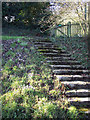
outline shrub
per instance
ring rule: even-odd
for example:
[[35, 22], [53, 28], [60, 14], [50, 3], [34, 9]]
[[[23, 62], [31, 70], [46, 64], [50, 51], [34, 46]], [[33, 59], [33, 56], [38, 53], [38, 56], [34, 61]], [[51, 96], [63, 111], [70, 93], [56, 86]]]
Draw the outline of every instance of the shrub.
[[48, 119], [65, 119], [65, 111], [63, 110], [55, 104], [51, 102], [50, 102], [45, 98], [43, 98], [39, 100], [37, 104], [36, 103], [34, 107], [35, 109], [33, 115], [34, 118], [37, 119], [45, 119], [43, 118]]

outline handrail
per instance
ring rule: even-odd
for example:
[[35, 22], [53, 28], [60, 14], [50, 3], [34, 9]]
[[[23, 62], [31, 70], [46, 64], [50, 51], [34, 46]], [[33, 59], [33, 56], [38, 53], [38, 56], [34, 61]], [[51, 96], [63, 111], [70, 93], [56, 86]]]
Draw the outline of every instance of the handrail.
[[[52, 29], [56, 31], [56, 30], [60, 32], [60, 33], [66, 37], [71, 37], [73, 33], [73, 36], [74, 34], [74, 32], [72, 32], [72, 27], [77, 26], [82, 26], [86, 24], [85, 23], [81, 23], [81, 25], [79, 23], [75, 23], [71, 24], [69, 21], [68, 23], [64, 25], [65, 24], [58, 24], [52, 28]], [[77, 34], [78, 35], [80, 33], [79, 37], [80, 36], [84, 35], [82, 28], [83, 27], [79, 27], [79, 28], [75, 28], [76, 29], [75, 32], [76, 34], [75, 35]], [[67, 27], [64, 29], [66, 31], [61, 30], [61, 28], [65, 28], [63, 27]], [[79, 29], [79, 33], [78, 30], [78, 29]], [[84, 30], [84, 32], [85, 32], [85, 31]], [[77, 31], [77, 32], [76, 32], [76, 31]]]
[[68, 37], [69, 36], [65, 34], [60, 30], [58, 28], [58, 32], [59, 30], [64, 36]]
[[[59, 23], [56, 27], [56, 28], [60, 28], [66, 26], [70, 26], [67, 24], [59, 26], [60, 25]], [[70, 24], [73, 25], [81, 25], [78, 23], [74, 24]], [[81, 23], [82, 25], [86, 23]]]

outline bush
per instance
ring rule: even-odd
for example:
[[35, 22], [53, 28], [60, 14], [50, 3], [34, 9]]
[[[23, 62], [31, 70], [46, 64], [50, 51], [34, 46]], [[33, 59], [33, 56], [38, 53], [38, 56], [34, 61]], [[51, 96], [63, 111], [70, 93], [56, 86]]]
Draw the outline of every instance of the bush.
[[65, 120], [65, 111], [59, 107], [57, 106], [58, 105], [51, 102], [47, 101], [47, 99], [45, 98], [41, 98], [43, 99], [39, 99], [41, 100], [37, 102], [39, 103], [35, 104], [34, 109], [35, 107], [35, 110], [33, 114], [33, 117], [36, 119], [64, 119]]

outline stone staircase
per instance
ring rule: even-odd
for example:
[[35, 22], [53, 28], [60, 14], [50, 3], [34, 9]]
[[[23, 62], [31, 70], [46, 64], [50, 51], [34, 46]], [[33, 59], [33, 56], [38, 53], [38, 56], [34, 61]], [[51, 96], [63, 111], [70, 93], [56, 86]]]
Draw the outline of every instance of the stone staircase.
[[[68, 100], [70, 103], [86, 113], [86, 114], [90, 115], [89, 112], [90, 114], [90, 80], [89, 82], [90, 76], [90, 70], [87, 69], [82, 66], [80, 62], [75, 60], [76, 59], [71, 58], [71, 53], [70, 55], [67, 51], [59, 49], [59, 48], [50, 41], [46, 40], [42, 40], [42, 41], [35, 42], [34, 45], [39, 52], [45, 56], [46, 56], [46, 62], [50, 64], [50, 68], [51, 67], [55, 77], [68, 88], [65, 92], [66, 97], [67, 95]], [[88, 116], [87, 120], [89, 118]]]

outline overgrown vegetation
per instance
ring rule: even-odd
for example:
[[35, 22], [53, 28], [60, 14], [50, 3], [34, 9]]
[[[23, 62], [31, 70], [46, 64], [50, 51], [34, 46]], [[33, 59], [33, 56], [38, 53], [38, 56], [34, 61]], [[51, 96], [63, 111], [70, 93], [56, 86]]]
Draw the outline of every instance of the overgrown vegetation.
[[[83, 115], [73, 106], [72, 106], [68, 103], [64, 93], [66, 88], [56, 79], [53, 77], [52, 72], [45, 60], [44, 56], [38, 53], [34, 47], [33, 42], [37, 40], [36, 36], [41, 37], [45, 35], [45, 31], [49, 28], [53, 27], [56, 23], [56, 18], [59, 17], [55, 14], [54, 16], [49, 10], [48, 12], [49, 3], [41, 3], [35, 2], [31, 3], [31, 2], [27, 3], [13, 2], [3, 2], [2, 5], [2, 24], [3, 28], [2, 33], [2, 68], [0, 72], [2, 74], [1, 78], [2, 82], [2, 93], [0, 97], [0, 101], [2, 101], [2, 118], [3, 120], [8, 119], [29, 119], [33, 120], [34, 119], [39, 120], [50, 119], [55, 120], [53, 119], [64, 120], [79, 120], [83, 119]], [[65, 44], [60, 43], [61, 46], [60, 49], [63, 45], [65, 48]], [[47, 32], [46, 35], [48, 34], [49, 36], [49, 32]], [[60, 21], [62, 20], [60, 17]], [[61, 12], [63, 13], [62, 9]], [[59, 14], [62, 15], [63, 17], [63, 14]]]
[[[15, 38], [9, 39], [11, 38], [5, 40], [5, 37], [3, 37], [2, 44], [2, 72], [2, 78], [1, 76], [2, 84], [2, 94], [0, 98], [1, 101], [2, 99], [2, 119], [6, 119], [10, 118], [17, 119], [21, 118], [28, 119], [61, 119], [66, 120], [68, 119], [73, 120], [80, 119], [80, 114], [77, 110], [76, 108], [70, 109], [68, 109], [68, 103], [64, 95], [65, 87], [64, 89], [61, 83], [57, 83], [57, 80], [53, 79], [51, 69], [47, 66], [49, 65], [45, 62], [45, 58], [38, 53], [34, 47], [33, 42], [34, 38], [28, 39], [27, 37], [21, 38]], [[55, 86], [54, 82], [58, 84]]]
[[85, 68], [89, 67], [87, 63], [88, 59], [88, 51], [87, 42], [85, 37], [83, 38], [82, 36], [81, 38], [77, 37], [70, 37], [72, 38], [64, 37], [60, 37], [54, 38], [55, 37], [51, 38], [52, 42], [54, 42], [54, 44], [59, 45], [57, 46], [67, 51], [69, 52], [67, 53], [70, 53], [72, 58], [73, 58], [81, 62], [82, 66], [87, 67]]

